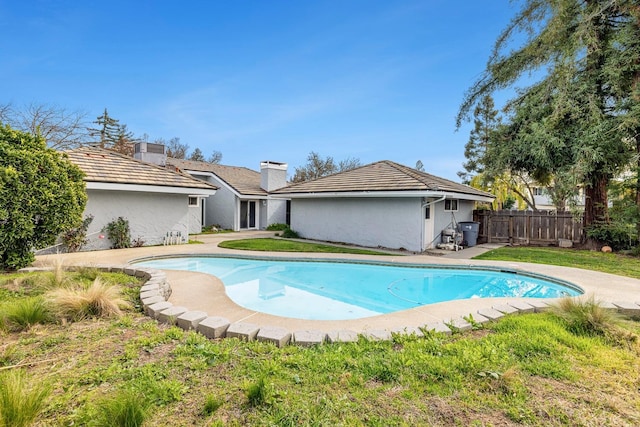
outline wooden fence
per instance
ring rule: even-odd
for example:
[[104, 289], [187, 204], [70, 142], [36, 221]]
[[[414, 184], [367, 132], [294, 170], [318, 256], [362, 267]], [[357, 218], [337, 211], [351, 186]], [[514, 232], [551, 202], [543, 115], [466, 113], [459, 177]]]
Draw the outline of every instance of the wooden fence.
[[507, 210], [496, 211], [484, 210], [475, 210], [474, 215], [474, 220], [480, 223], [479, 227], [478, 242], [499, 243], [508, 243], [514, 245], [544, 245], [557, 244], [559, 239], [566, 239], [576, 243], [580, 242], [583, 234], [582, 222], [581, 218], [576, 218], [570, 213], [559, 213], [543, 211], [539, 212]]

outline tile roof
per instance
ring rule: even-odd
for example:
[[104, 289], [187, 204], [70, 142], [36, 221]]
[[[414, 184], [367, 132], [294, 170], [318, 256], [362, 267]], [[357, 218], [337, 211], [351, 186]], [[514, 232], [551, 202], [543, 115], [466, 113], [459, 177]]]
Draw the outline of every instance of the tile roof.
[[476, 196], [493, 198], [494, 196], [483, 191], [420, 171], [391, 161], [383, 160], [354, 169], [319, 178], [315, 180], [291, 185], [275, 191], [276, 194], [299, 194], [353, 192], [376, 192], [433, 191], [452, 192]]
[[214, 174], [241, 195], [265, 196], [269, 193], [261, 188], [261, 173], [244, 167], [227, 166], [205, 162], [168, 158], [166, 163], [184, 171], [189, 170], [203, 172], [209, 172]]
[[144, 162], [109, 150], [96, 147], [87, 146], [65, 152], [71, 161], [79, 167], [85, 174], [85, 181], [90, 182], [123, 184], [150, 185], [164, 187], [175, 187], [213, 190], [218, 188], [210, 184], [196, 179], [186, 174], [170, 170], [163, 167]]

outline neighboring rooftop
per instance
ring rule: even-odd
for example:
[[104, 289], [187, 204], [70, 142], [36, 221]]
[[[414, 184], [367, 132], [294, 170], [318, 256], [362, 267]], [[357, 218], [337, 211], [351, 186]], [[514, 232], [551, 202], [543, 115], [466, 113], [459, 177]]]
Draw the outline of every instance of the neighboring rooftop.
[[241, 195], [264, 196], [268, 194], [265, 190], [261, 188], [261, 173], [244, 167], [228, 166], [205, 162], [171, 158], [167, 158], [167, 164], [183, 171], [207, 172], [212, 173], [234, 190]]
[[387, 160], [384, 160], [353, 169], [301, 183], [290, 185], [274, 192], [278, 194], [330, 193], [351, 192], [378, 192], [427, 191], [452, 192], [474, 196], [494, 198], [492, 194], [458, 183], [442, 178]]
[[80, 148], [64, 152], [69, 156], [70, 161], [77, 165], [85, 174], [85, 182], [124, 184], [147, 185], [162, 187], [176, 187], [209, 190], [216, 190], [216, 186], [196, 179], [186, 174], [169, 170], [163, 167], [140, 161], [113, 151], [96, 147], [85, 146]]

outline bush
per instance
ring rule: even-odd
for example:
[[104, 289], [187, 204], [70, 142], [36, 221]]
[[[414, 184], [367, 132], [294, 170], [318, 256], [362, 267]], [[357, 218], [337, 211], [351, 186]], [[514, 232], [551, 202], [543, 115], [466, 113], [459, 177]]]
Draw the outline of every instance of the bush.
[[46, 398], [49, 394], [51, 388], [39, 381], [29, 384], [23, 371], [17, 370], [0, 373], [0, 427], [27, 427], [32, 425], [38, 415], [43, 409]]
[[275, 223], [268, 225], [266, 228], [267, 231], [283, 231], [289, 228], [290, 227], [286, 224], [282, 223]]
[[281, 235], [281, 237], [286, 238], [299, 238], [299, 234], [293, 230], [287, 227], [288, 228], [284, 229]]
[[35, 259], [33, 251], [53, 245], [60, 234], [81, 221], [87, 198], [82, 171], [68, 160], [65, 154], [46, 147], [44, 139], [0, 125], [0, 270], [11, 269], [19, 269], [28, 265]]
[[52, 302], [52, 309], [58, 316], [62, 318], [76, 321], [95, 316], [102, 317], [117, 317], [122, 315], [121, 309], [130, 305], [122, 298], [118, 287], [106, 285], [97, 277], [89, 288], [75, 287], [59, 288], [47, 294]]
[[127, 220], [122, 217], [118, 217], [117, 219], [110, 222], [102, 229], [107, 233], [107, 236], [112, 243], [112, 249], [129, 248], [131, 245], [131, 240], [129, 224], [128, 220]]
[[635, 224], [618, 221], [613, 221], [610, 223], [602, 223], [596, 224], [587, 229], [586, 232], [587, 236], [600, 242], [609, 245], [615, 251], [631, 249], [636, 243], [636, 231]]
[[94, 217], [92, 215], [88, 215], [82, 222], [78, 227], [72, 228], [63, 233], [61, 237], [63, 245], [67, 250], [67, 252], [77, 252], [88, 242], [87, 237], [87, 232], [88, 228]]

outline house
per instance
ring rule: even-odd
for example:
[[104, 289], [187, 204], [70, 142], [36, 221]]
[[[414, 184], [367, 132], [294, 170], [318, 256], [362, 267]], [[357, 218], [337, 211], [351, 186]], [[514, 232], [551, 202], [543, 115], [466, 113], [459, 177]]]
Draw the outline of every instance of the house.
[[109, 248], [112, 244], [106, 239], [100, 239], [104, 227], [119, 216], [129, 221], [131, 239], [140, 239], [146, 245], [164, 244], [166, 236], [174, 236], [173, 242], [187, 242], [189, 233], [199, 232], [202, 228], [200, 211], [203, 200], [216, 193], [217, 186], [193, 178], [186, 174], [169, 170], [163, 167], [145, 162], [108, 150], [95, 147], [84, 147], [66, 152], [70, 161], [77, 165], [85, 174], [85, 180], [88, 199], [84, 214], [94, 216], [88, 230], [89, 242], [84, 249], [92, 250]]
[[437, 177], [391, 161], [380, 161], [374, 163], [307, 182], [291, 185], [271, 192], [272, 197], [280, 197], [291, 200], [291, 228], [299, 233], [301, 237], [326, 241], [341, 242], [370, 247], [403, 248], [410, 251], [419, 252], [433, 247], [440, 242], [442, 230], [457, 226], [459, 222], [471, 221], [475, 202], [491, 202], [494, 196], [486, 192], [442, 178]]
[[193, 177], [210, 183], [220, 188], [215, 196], [204, 201], [205, 205], [202, 212], [204, 225], [214, 225], [235, 231], [257, 229], [265, 229], [270, 223], [287, 223], [287, 211], [288, 201], [280, 198], [274, 199], [270, 196], [270, 192], [286, 186], [287, 163], [268, 161], [261, 162], [259, 172], [244, 167], [228, 166], [204, 162], [170, 158], [166, 158], [166, 165], [187, 173]]

